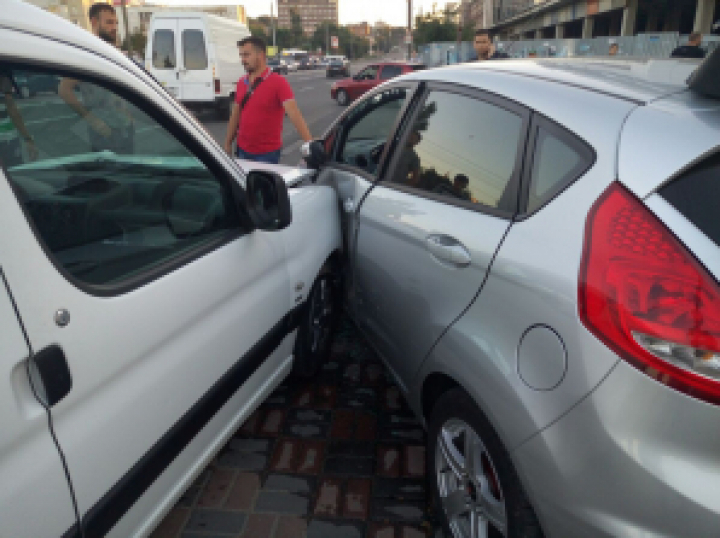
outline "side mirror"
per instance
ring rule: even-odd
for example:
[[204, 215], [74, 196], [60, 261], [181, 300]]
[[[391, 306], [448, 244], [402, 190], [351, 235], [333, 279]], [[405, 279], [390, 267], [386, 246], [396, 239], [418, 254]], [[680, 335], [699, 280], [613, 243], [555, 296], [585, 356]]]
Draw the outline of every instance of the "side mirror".
[[247, 198], [247, 208], [254, 226], [258, 229], [266, 231], [274, 231], [286, 228], [292, 222], [292, 212], [287, 187], [284, 180], [279, 174], [267, 171], [253, 170], [248, 173], [246, 182]]
[[328, 159], [323, 143], [319, 140], [312, 140], [314, 141], [304, 143], [301, 147], [301, 156], [310, 169], [318, 169], [326, 163]]

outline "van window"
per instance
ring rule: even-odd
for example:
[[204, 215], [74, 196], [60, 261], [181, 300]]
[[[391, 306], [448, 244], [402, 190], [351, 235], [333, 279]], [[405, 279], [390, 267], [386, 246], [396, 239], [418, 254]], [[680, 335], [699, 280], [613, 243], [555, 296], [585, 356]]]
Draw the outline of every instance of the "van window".
[[176, 59], [174, 31], [166, 29], [160, 29], [155, 31], [153, 38], [152, 61], [153, 67], [157, 69], [174, 69], [176, 66]]
[[184, 30], [182, 34], [183, 55], [184, 67], [189, 70], [203, 70], [207, 69], [208, 65], [204, 36], [202, 30]]
[[[167, 263], [223, 241], [240, 231], [239, 217], [228, 185], [217, 179], [211, 170], [158, 120], [112, 89], [74, 75], [69, 79], [60, 79], [61, 93], [48, 107], [18, 106], [19, 115], [10, 119], [7, 126], [9, 145], [16, 150], [6, 159], [0, 143], [0, 155], [6, 175], [46, 251], [56, 265], [83, 284], [110, 290], [122, 288]], [[14, 79], [13, 69], [0, 64], [0, 79], [7, 81], [0, 85], [0, 119], [5, 115], [1, 91]], [[81, 115], [65, 101], [71, 93], [87, 113]], [[27, 74], [49, 76], [55, 74], [32, 68]], [[26, 130], [34, 140], [32, 146], [20, 136]]]

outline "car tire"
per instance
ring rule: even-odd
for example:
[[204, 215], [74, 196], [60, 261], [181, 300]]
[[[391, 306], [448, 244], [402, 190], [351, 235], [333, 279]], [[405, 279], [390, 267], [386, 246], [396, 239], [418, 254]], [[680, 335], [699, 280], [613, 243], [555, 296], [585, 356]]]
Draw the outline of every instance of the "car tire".
[[[508, 453], [486, 417], [466, 392], [458, 388], [449, 391], [442, 395], [433, 408], [428, 425], [427, 467], [433, 502], [447, 535], [456, 538], [470, 537], [470, 518], [474, 516], [476, 525], [485, 525], [487, 532], [481, 536], [505, 536], [509, 538], [542, 538], [543, 534], [536, 516], [526, 496]], [[474, 455], [468, 466], [466, 456], [470, 449]]]
[[301, 315], [294, 351], [292, 374], [297, 377], [307, 379], [314, 377], [323, 363], [327, 360], [330, 353], [334, 330], [341, 314], [341, 293], [338, 276], [329, 265], [324, 267], [315, 281], [309, 293]]
[[341, 89], [337, 91], [336, 97], [337, 103], [341, 106], [347, 106], [349, 102], [349, 97], [346, 91]]

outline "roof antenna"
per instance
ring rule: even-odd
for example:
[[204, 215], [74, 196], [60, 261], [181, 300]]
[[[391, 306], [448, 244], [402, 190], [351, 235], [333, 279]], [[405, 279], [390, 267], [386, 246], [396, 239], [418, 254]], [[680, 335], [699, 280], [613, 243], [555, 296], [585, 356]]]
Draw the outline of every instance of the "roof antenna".
[[687, 82], [689, 88], [693, 91], [710, 98], [716, 99], [720, 99], [720, 47], [716, 47], [714, 51], [710, 53], [689, 78]]

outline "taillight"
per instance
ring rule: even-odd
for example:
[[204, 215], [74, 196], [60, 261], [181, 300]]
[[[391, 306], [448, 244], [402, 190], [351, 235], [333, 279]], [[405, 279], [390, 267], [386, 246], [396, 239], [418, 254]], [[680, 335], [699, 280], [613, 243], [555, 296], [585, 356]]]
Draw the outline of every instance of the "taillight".
[[579, 278], [579, 308], [581, 320], [587, 328], [625, 360], [657, 381], [704, 401], [720, 406], [720, 288], [714, 279], [666, 227], [632, 194], [618, 183], [614, 183], [603, 194], [590, 211], [586, 224], [584, 249]]
[[214, 89], [216, 94], [219, 94], [221, 91], [221, 85], [220, 80], [216, 78], [215, 80], [214, 78]]

